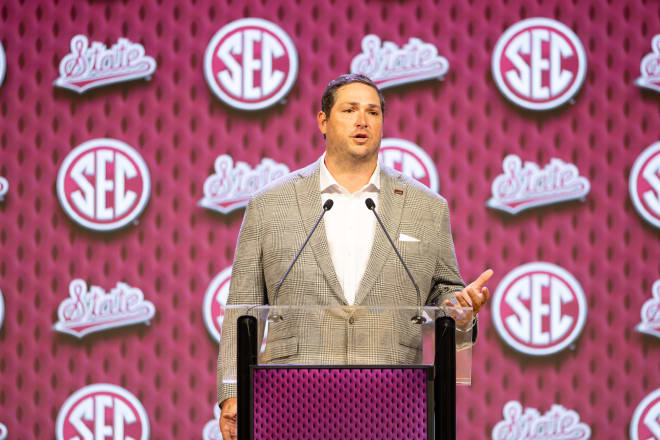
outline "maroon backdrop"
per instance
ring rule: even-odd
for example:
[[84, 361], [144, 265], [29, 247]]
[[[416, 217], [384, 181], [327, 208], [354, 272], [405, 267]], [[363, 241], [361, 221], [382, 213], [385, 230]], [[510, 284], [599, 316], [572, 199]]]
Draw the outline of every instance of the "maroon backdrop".
[[[254, 166], [265, 156], [296, 169], [318, 158], [325, 148], [314, 121], [322, 91], [329, 79], [347, 71], [364, 35], [372, 33], [401, 45], [413, 36], [434, 44], [451, 65], [445, 81], [431, 81], [385, 90], [388, 107], [384, 136], [409, 140], [425, 149], [439, 169], [439, 191], [450, 203], [457, 256], [465, 280], [472, 280], [487, 266], [495, 270], [491, 291], [510, 270], [528, 261], [547, 261], [564, 267], [580, 281], [588, 300], [587, 324], [577, 344], [557, 355], [544, 358], [523, 357], [505, 345], [495, 333], [488, 310], [481, 314], [480, 340], [474, 354], [473, 387], [458, 390], [460, 439], [489, 439], [507, 401], [514, 400], [545, 413], [554, 403], [576, 411], [596, 439], [628, 439], [628, 427], [637, 403], [660, 385], [658, 339], [634, 331], [642, 304], [651, 297], [651, 286], [660, 276], [659, 233], [636, 213], [628, 194], [628, 177], [636, 156], [660, 137], [660, 95], [633, 86], [641, 58], [651, 51], [651, 38], [660, 31], [660, 11], [656, 1], [422, 1], [307, 2], [293, 1], [45, 1], [5, 1], [0, 8], [0, 37], [7, 57], [7, 74], [0, 88], [0, 175], [7, 178], [11, 189], [0, 206], [0, 286], [7, 309], [0, 333], [0, 422], [8, 428], [10, 438], [52, 438], [58, 412], [67, 397], [83, 386], [99, 382], [117, 384], [134, 394], [146, 409], [153, 438], [198, 438], [214, 411], [217, 344], [207, 332], [202, 315], [203, 294], [214, 276], [231, 264], [243, 210], [220, 214], [197, 206], [216, 157], [223, 153]], [[494, 85], [490, 69], [492, 49], [503, 30], [520, 19], [537, 16], [552, 17], [573, 29], [587, 50], [588, 76], [574, 103], [547, 113], [530, 113], [509, 105]], [[212, 95], [203, 75], [203, 56], [209, 39], [224, 25], [241, 17], [260, 17], [282, 26], [297, 47], [300, 65], [298, 77], [285, 103], [253, 114], [232, 110]], [[137, 225], [109, 233], [87, 231], [70, 221], [57, 200], [55, 185], [58, 169], [68, 152], [87, 140], [104, 137], [119, 139], [138, 150], [148, 165], [152, 181], [151, 198]], [[593, 188], [584, 202], [570, 202], [511, 216], [486, 208], [491, 185], [508, 153], [544, 166], [554, 157], [575, 164]], [[122, 36], [141, 43], [158, 64], [152, 78], [96, 89], [82, 95], [53, 87], [60, 63], [76, 33], [112, 45]], [[81, 340], [51, 330], [74, 277], [110, 290], [119, 280], [141, 289], [157, 310], [150, 324], [93, 334]]]

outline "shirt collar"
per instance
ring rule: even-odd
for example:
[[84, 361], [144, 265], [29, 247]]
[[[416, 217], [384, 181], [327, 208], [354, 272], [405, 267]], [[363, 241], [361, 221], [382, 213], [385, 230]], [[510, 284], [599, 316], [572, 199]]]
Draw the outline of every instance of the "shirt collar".
[[[338, 189], [348, 194], [347, 190], [337, 182], [327, 168], [324, 162], [327, 153], [324, 153], [321, 158], [320, 173], [320, 189], [321, 193], [328, 192], [332, 192], [333, 189]], [[380, 188], [380, 161], [378, 161], [375, 169], [371, 176], [369, 182], [364, 187], [357, 191], [358, 192], [367, 191], [378, 192]]]

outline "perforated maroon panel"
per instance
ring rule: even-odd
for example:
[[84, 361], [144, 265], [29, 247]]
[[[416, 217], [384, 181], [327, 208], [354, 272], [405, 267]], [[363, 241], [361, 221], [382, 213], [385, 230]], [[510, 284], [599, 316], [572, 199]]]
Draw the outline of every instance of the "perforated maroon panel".
[[[589, 310], [585, 329], [574, 347], [550, 358], [525, 358], [507, 347], [495, 333], [487, 309], [480, 317], [480, 339], [474, 354], [473, 387], [458, 389], [460, 439], [488, 439], [505, 403], [513, 399], [544, 413], [554, 402], [576, 411], [592, 429], [592, 438], [618, 440], [625, 437], [636, 404], [658, 386], [659, 340], [633, 331], [654, 281], [660, 279], [659, 231], [642, 220], [629, 201], [627, 179], [636, 156], [660, 137], [659, 95], [633, 86], [642, 57], [651, 51], [651, 38], [660, 31], [660, 14], [656, 0], [502, 0], [348, 1], [317, 2], [294, 0], [155, 0], [91, 1], [5, 0], [0, 5], [0, 37], [7, 60], [7, 72], [0, 90], [0, 175], [7, 178], [11, 189], [0, 206], [0, 284], [6, 311], [0, 332], [0, 422], [8, 428], [10, 438], [53, 438], [58, 410], [70, 394], [86, 385], [100, 382], [121, 385], [143, 402], [154, 439], [197, 438], [213, 415], [217, 343], [206, 331], [202, 316], [203, 293], [214, 276], [231, 264], [243, 211], [221, 215], [199, 207], [204, 181], [211, 173], [214, 160], [222, 153], [254, 166], [267, 156], [294, 169], [315, 160], [324, 149], [314, 121], [322, 91], [329, 80], [348, 69], [364, 35], [371, 32], [400, 46], [413, 37], [433, 43], [451, 65], [444, 81], [431, 81], [385, 90], [388, 107], [383, 135], [412, 141], [426, 150], [438, 168], [439, 192], [449, 200], [457, 256], [465, 279], [472, 280], [486, 267], [494, 268], [491, 291], [510, 269], [537, 259], [560, 265], [573, 274], [587, 294]], [[496, 88], [490, 72], [491, 51], [502, 32], [519, 19], [536, 16], [552, 17], [572, 28], [587, 51], [587, 80], [572, 104], [547, 113], [528, 113], [509, 105]], [[152, 196], [137, 225], [105, 235], [84, 230], [70, 221], [57, 202], [55, 183], [59, 166], [70, 151], [87, 140], [104, 137], [118, 139], [137, 149], [148, 165], [152, 180]], [[250, 15], [277, 23], [296, 44], [300, 65], [298, 78], [285, 103], [257, 113], [240, 113], [220, 103], [209, 89], [203, 76], [203, 55], [209, 40], [224, 24]], [[491, 185], [508, 153], [545, 166], [553, 156], [574, 164], [592, 183], [586, 201], [535, 209], [514, 217], [486, 208]], [[157, 310], [150, 326], [139, 325], [77, 339], [52, 331], [58, 307], [75, 277], [108, 290], [121, 281], [140, 288]], [[158, 65], [150, 81], [140, 80], [93, 90], [81, 95], [53, 87], [60, 60], [70, 51], [70, 39], [78, 33], [111, 46], [122, 36], [142, 44]]]
[[266, 440], [283, 439], [336, 438], [375, 439], [427, 439], [427, 369], [316, 369], [270, 368], [254, 370], [254, 439]]

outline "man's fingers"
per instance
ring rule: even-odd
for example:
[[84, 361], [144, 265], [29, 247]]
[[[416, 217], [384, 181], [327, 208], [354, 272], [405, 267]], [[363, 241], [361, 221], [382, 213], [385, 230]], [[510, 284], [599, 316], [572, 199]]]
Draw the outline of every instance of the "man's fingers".
[[488, 269], [482, 273], [475, 281], [471, 283], [468, 287], [473, 287], [477, 289], [477, 290], [481, 290], [481, 289], [488, 280], [492, 277], [493, 273], [494, 273], [492, 269]]
[[224, 401], [221, 408], [220, 427], [222, 438], [230, 440], [236, 438], [237, 406], [237, 398], [229, 398]]
[[466, 293], [468, 294], [471, 301], [471, 305], [476, 309], [480, 306], [483, 301], [483, 297], [480, 294], [478, 290], [474, 289], [466, 289]]
[[225, 415], [220, 417], [220, 429], [223, 439], [232, 439], [236, 438], [236, 416], [231, 416]]
[[462, 307], [472, 307], [471, 301], [470, 303], [469, 300], [469, 295], [466, 294], [464, 290], [456, 294], [456, 297], [459, 303]]
[[223, 440], [225, 438], [231, 438], [229, 431], [229, 428], [225, 422], [224, 424], [222, 418], [220, 421], [220, 429], [222, 436]]
[[481, 291], [481, 292], [484, 297], [484, 303], [489, 299], [490, 295], [488, 287], [484, 286]]

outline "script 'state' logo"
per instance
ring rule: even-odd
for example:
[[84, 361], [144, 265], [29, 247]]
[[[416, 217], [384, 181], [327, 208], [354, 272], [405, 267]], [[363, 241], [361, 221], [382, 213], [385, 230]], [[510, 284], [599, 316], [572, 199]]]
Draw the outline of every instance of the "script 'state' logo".
[[549, 263], [541, 262], [532, 262], [519, 267], [508, 273], [499, 284], [493, 296], [493, 318], [496, 330], [502, 339], [515, 350], [528, 355], [541, 356], [549, 355], [559, 352], [574, 342], [581, 332], [586, 321], [587, 311], [586, 297], [578, 281], [563, 268]]
[[660, 228], [660, 142], [656, 142], [645, 149], [635, 161], [630, 174], [629, 181], [629, 188], [630, 194], [633, 204], [640, 215], [649, 223], [657, 228]]
[[488, 207], [504, 211], [510, 214], [515, 214], [530, 208], [572, 200], [583, 199], [590, 192], [590, 182], [584, 177], [580, 176], [576, 166], [555, 158], [541, 170], [537, 164], [530, 162], [522, 164], [522, 160], [516, 155], [508, 155], [503, 162], [503, 169], [504, 173], [495, 178], [491, 187], [492, 197], [487, 203]]
[[268, 21], [257, 18], [243, 18], [228, 24], [219, 30], [211, 39], [206, 50], [204, 60], [204, 70], [207, 83], [215, 95], [227, 105], [242, 110], [260, 110], [273, 105], [284, 98], [293, 86], [298, 72], [298, 54], [290, 37], [278, 26]]
[[65, 401], [58, 415], [56, 425], [56, 440], [91, 439], [102, 439], [111, 438], [117, 440], [129, 439], [136, 440], [149, 440], [149, 423], [145, 409], [137, 398], [126, 390], [116, 385], [99, 383], [87, 386], [78, 390]]
[[96, 139], [83, 143], [68, 154], [60, 168], [57, 180], [57, 194], [63, 209], [71, 219], [81, 226], [98, 231], [108, 231], [115, 230], [127, 225], [138, 217], [146, 206], [150, 193], [150, 175], [145, 162], [137, 151], [124, 143], [113, 139]]
[[203, 313], [205, 324], [210, 335], [219, 343], [221, 339], [221, 331], [224, 318], [224, 311], [229, 293], [229, 288], [231, 277], [232, 265], [223, 270], [217, 275], [213, 279], [207, 289], [204, 297], [203, 308]]
[[6, 59], [4, 49], [1, 42], [0, 43], [0, 84], [1, 86], [3, 82], [5, 77], [6, 71], [6, 64], [7, 66]]
[[492, 433], [492, 440], [588, 440], [591, 436], [591, 430], [589, 426], [581, 422], [578, 413], [573, 410], [569, 410], [558, 404], [552, 405], [551, 409], [542, 416], [536, 408], [527, 408], [523, 411], [521, 403], [517, 401], [510, 401], [504, 406], [503, 413], [504, 420], [497, 423]]
[[88, 291], [85, 281], [81, 279], [74, 279], [69, 286], [69, 297], [63, 301], [58, 308], [58, 316], [59, 320], [54, 326], [54, 330], [81, 338], [88, 334], [99, 331], [141, 323], [148, 323], [155, 313], [155, 307], [150, 301], [146, 301], [141, 290], [118, 281], [117, 286], [106, 293], [101, 287], [91, 285]]
[[391, 167], [429, 187], [432, 191], [437, 192], [439, 188], [438, 175], [437, 170], [432, 160], [422, 148], [406, 140], [394, 138], [384, 138], [381, 142], [381, 147], [379, 153], [380, 160], [383, 165]]
[[656, 280], [652, 287], [652, 297], [645, 302], [641, 310], [641, 322], [636, 327], [636, 331], [660, 338], [660, 280]]
[[410, 38], [409, 42], [400, 48], [393, 42], [386, 41], [381, 44], [381, 39], [376, 35], [371, 34], [365, 36], [362, 41], [362, 53], [358, 55], [352, 60], [350, 69], [351, 73], [359, 73], [367, 76], [381, 89], [408, 83], [443, 77], [449, 69], [449, 63], [445, 57], [439, 56], [437, 48], [432, 44], [424, 42], [417, 38]]
[[253, 169], [247, 163], [239, 161], [235, 165], [231, 156], [222, 153], [215, 161], [214, 166], [215, 173], [207, 178], [203, 187], [204, 196], [199, 205], [212, 210], [227, 214], [233, 210], [247, 206], [249, 200], [253, 194], [275, 180], [289, 173], [289, 168], [285, 165], [264, 157], [260, 164]]
[[660, 387], [645, 397], [639, 404], [635, 410], [633, 416], [630, 426], [630, 440], [651, 440], [660, 439]]
[[92, 42], [91, 47], [88, 38], [84, 35], [77, 35], [72, 38], [70, 45], [71, 52], [62, 59], [59, 66], [60, 75], [54, 83], [55, 86], [72, 90], [81, 94], [90, 89], [116, 83], [129, 81], [142, 78], [149, 79], [156, 68], [156, 62], [152, 57], [146, 56], [144, 47], [140, 44], [132, 42], [124, 38], [119, 38], [116, 44], [109, 48], [100, 42]]
[[499, 90], [513, 103], [526, 109], [535, 110], [549, 110], [562, 105], [576, 95], [585, 79], [587, 66], [585, 51], [580, 41], [573, 31], [560, 22], [547, 18], [531, 18], [519, 22], [508, 28], [496, 43], [492, 59], [492, 73]]
[[646, 55], [642, 60], [640, 66], [641, 76], [636, 80], [635, 84], [640, 87], [647, 88], [660, 93], [660, 34], [656, 34], [652, 40], [652, 52]]

